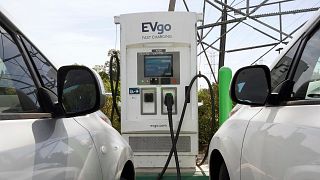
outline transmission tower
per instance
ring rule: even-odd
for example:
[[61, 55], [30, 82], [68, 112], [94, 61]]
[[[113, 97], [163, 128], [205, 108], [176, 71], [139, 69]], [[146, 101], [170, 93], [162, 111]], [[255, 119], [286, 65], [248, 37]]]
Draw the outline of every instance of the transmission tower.
[[[206, 23], [207, 19], [205, 18], [201, 25], [198, 26], [198, 31], [197, 35], [198, 39], [198, 45], [202, 48], [198, 55], [199, 56], [203, 54], [205, 57], [209, 66], [215, 82], [217, 82], [214, 72], [214, 68], [212, 68], [207, 51], [212, 50], [216, 51], [219, 55], [219, 61], [218, 68], [224, 66], [226, 53], [230, 53], [255, 49], [268, 47], [272, 47], [269, 49], [251, 63], [254, 64], [262, 59], [267, 54], [280, 44], [286, 45], [291, 38], [292, 40], [292, 35], [302, 27], [304, 23], [300, 24], [291, 32], [285, 32], [283, 29], [283, 16], [288, 15], [305, 13], [319, 10], [319, 7], [311, 7], [295, 9], [289, 9], [284, 5], [295, 0], [262, 0], [257, 4], [253, 5], [251, 0], [234, 0], [231, 2], [227, 0], [204, 0], [199, 2], [203, 5], [202, 11], [203, 17], [206, 17], [206, 11], [209, 7], [217, 10], [222, 14], [215, 23]], [[227, 39], [228, 34], [240, 24], [243, 24], [251, 28], [256, 32], [271, 39], [274, 42], [261, 44], [244, 47], [238, 47], [235, 49], [226, 49]], [[279, 27], [269, 24], [264, 20], [268, 17], [276, 17], [278, 15]], [[220, 29], [220, 34], [217, 39], [214, 40], [207, 38], [215, 27]], [[277, 10], [270, 12], [257, 14], [261, 9], [269, 7], [270, 6], [278, 6]], [[176, 0], [169, 0], [169, 11], [174, 11]], [[190, 11], [187, 0], [181, 0], [187, 12]], [[266, 31], [265, 28], [273, 32], [271, 33]], [[219, 42], [219, 47], [214, 46]], [[277, 32], [278, 36], [273, 35]], [[243, 6], [239, 8], [239, 4]], [[282, 10], [284, 6], [286, 10]], [[255, 22], [255, 24], [249, 23], [251, 22]], [[203, 33], [205, 29], [207, 33]], [[277, 50], [280, 51], [281, 47]]]

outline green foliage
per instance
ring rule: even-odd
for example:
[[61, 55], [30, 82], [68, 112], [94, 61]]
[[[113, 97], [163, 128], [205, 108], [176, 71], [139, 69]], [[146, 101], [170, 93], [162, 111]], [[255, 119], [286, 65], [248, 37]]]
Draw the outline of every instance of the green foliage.
[[[107, 117], [111, 118], [112, 104], [112, 98], [111, 96], [107, 96], [106, 98], [106, 102], [104, 106], [101, 110], [101, 111], [107, 115]], [[103, 81], [106, 92], [111, 92], [111, 89], [109, 76], [108, 74], [104, 72], [100, 72], [99, 74], [101, 77]], [[114, 128], [118, 130], [120, 132], [121, 128], [121, 124], [119, 118], [116, 113], [117, 112], [114, 112], [114, 116], [112, 124]], [[120, 98], [118, 96], [117, 101], [119, 104]], [[119, 88], [118, 94], [120, 94], [120, 85]], [[114, 82], [113, 81], [115, 87], [115, 80]]]
[[110, 49], [108, 52], [108, 56], [117, 55], [120, 57], [120, 51], [115, 49]]
[[105, 88], [106, 90], [111, 88], [110, 87], [109, 77], [107, 73], [102, 71], [103, 72], [99, 72], [99, 74], [104, 82]]
[[[109, 73], [110, 59], [111, 56], [118, 55], [119, 58], [120, 56], [120, 51], [118, 50], [110, 49], [108, 52], [108, 59], [105, 64], [106, 65], [108, 73], [107, 73], [105, 72], [99, 72], [100, 75], [104, 83], [104, 85], [106, 92], [111, 93], [110, 75], [108, 74]], [[111, 119], [112, 105], [112, 98], [111, 96], [107, 96], [105, 106], [100, 110], [104, 113]], [[120, 119], [117, 115], [116, 111], [114, 109], [114, 114], [112, 122], [113, 127], [119, 131], [120, 133], [121, 131], [121, 126]], [[116, 63], [114, 59], [112, 69], [112, 74], [115, 80], [116, 77]], [[119, 82], [118, 94], [119, 96], [117, 98], [117, 102], [119, 105], [120, 99], [120, 90], [121, 86], [120, 85], [121, 83]], [[116, 84], [116, 83], [114, 79], [113, 84], [114, 88]]]
[[[203, 105], [198, 108], [198, 115], [199, 119], [198, 124], [199, 122], [199, 145], [209, 144], [210, 142], [211, 136], [215, 133], [219, 126], [218, 123], [219, 116], [218, 97], [218, 86], [214, 84], [213, 87], [214, 91], [215, 119], [214, 123], [211, 120], [211, 102], [210, 93], [209, 89], [201, 89], [198, 93], [198, 100], [199, 102], [203, 102]], [[212, 124], [215, 124], [214, 128]]]
[[[106, 100], [105, 106], [101, 109], [102, 112], [106, 114], [107, 117], [111, 118], [112, 102], [112, 97], [107, 95]], [[115, 111], [114, 113], [114, 117], [112, 122], [112, 126], [119, 132], [121, 132], [121, 124], [119, 120], [119, 118], [116, 113]]]

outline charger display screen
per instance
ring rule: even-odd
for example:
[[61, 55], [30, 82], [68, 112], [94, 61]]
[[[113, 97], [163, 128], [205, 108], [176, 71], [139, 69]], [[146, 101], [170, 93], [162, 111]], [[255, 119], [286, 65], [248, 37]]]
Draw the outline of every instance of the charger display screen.
[[145, 55], [144, 58], [144, 77], [172, 77], [173, 75], [173, 66], [172, 68], [173, 62], [172, 63], [173, 56], [171, 55]]

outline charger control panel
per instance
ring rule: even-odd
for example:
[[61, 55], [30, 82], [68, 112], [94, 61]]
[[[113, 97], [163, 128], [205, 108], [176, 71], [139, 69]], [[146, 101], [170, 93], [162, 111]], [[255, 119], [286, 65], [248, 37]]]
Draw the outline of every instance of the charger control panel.
[[180, 84], [180, 52], [159, 52], [143, 52], [137, 53], [137, 85], [174, 85]]

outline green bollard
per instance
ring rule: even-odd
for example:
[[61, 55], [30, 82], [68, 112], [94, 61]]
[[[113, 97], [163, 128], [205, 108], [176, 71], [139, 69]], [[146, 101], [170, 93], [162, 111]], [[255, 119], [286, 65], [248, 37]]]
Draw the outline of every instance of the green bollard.
[[219, 124], [220, 126], [226, 121], [229, 116], [229, 114], [232, 109], [232, 101], [229, 94], [229, 90], [232, 77], [232, 72], [230, 68], [226, 67], [221, 67], [219, 70], [218, 80], [219, 86]]

